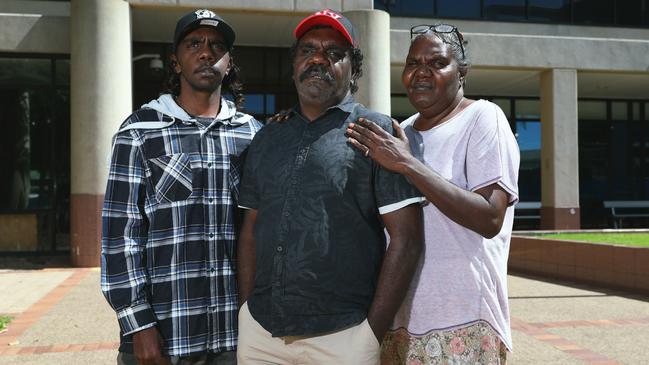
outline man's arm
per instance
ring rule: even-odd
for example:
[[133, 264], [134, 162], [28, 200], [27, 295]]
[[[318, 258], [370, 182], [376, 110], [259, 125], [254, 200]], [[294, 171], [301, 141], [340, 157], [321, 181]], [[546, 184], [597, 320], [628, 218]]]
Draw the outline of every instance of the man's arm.
[[238, 255], [237, 275], [239, 295], [239, 306], [241, 307], [252, 293], [254, 286], [256, 267], [256, 252], [255, 241], [253, 233], [254, 227], [256, 221], [257, 209], [246, 209], [239, 238], [237, 255]]
[[148, 300], [146, 287], [148, 280], [144, 264], [148, 234], [148, 223], [144, 211], [144, 202], [146, 194], [146, 178], [144, 164], [138, 141], [128, 132], [118, 135], [114, 142], [109, 174], [102, 213], [103, 228], [102, 237], [101, 288], [106, 299], [117, 314], [119, 324], [124, 335], [133, 334], [134, 346], [134, 354], [140, 364], [168, 364], [170, 360], [162, 356], [162, 340], [156, 327], [156, 319]]
[[390, 236], [390, 242], [382, 264], [375, 294], [368, 315], [368, 321], [377, 338], [381, 342], [404, 298], [410, 286], [423, 246], [423, 222], [421, 206], [417, 204], [412, 204], [398, 210], [381, 215]]

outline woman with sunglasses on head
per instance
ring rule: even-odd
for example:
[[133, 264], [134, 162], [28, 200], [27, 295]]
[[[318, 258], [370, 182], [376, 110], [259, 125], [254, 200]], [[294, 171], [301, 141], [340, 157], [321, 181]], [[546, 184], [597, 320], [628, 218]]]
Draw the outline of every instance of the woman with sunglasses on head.
[[400, 129], [394, 122], [396, 136], [390, 135], [371, 121], [360, 119], [347, 129], [349, 142], [386, 169], [403, 174], [424, 194], [430, 204], [424, 207], [425, 250], [408, 293], [382, 346], [382, 364], [505, 364], [507, 349], [511, 349], [511, 337], [507, 290], [507, 261], [513, 221], [513, 206], [518, 199], [519, 150], [505, 115], [497, 105], [484, 100], [472, 100], [464, 97], [464, 86], [469, 66], [462, 36], [455, 26], [444, 24], [412, 27], [411, 42], [402, 76], [409, 100], [418, 112], [403, 122]]

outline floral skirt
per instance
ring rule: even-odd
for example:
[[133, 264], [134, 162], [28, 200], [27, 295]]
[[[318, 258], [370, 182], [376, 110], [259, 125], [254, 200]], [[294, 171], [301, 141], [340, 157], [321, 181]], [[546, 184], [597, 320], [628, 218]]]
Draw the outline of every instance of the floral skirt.
[[479, 321], [466, 327], [445, 331], [435, 331], [419, 336], [412, 335], [406, 330], [402, 328], [395, 331], [389, 331], [382, 342], [381, 365], [446, 365], [465, 364], [506, 365], [506, 348], [496, 333], [489, 324], [483, 321]]

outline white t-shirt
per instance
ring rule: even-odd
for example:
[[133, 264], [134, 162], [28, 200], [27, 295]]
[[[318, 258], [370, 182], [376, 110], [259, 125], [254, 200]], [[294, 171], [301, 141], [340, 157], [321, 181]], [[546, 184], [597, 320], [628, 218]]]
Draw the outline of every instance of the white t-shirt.
[[483, 100], [478, 100], [449, 120], [426, 131], [416, 131], [412, 126], [419, 114], [413, 115], [401, 124], [409, 138], [413, 153], [428, 166], [449, 181], [464, 189], [472, 191], [497, 182], [509, 195], [510, 205], [507, 209], [502, 229], [494, 238], [488, 239], [450, 220], [432, 204], [424, 206], [425, 249], [407, 296], [395, 318], [392, 329], [404, 327], [412, 334], [421, 335], [436, 330], [444, 330], [467, 326], [479, 320], [487, 321], [500, 336], [506, 347], [512, 348], [507, 288], [507, 264], [514, 213], [514, 205], [518, 200], [518, 189], [517, 182], [520, 156], [518, 146], [504, 113], [496, 104]]

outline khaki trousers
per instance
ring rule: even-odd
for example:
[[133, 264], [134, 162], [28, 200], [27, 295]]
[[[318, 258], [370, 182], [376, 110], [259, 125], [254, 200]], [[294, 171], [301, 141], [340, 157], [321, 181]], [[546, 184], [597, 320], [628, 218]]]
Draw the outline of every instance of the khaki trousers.
[[246, 302], [239, 311], [239, 331], [237, 355], [238, 365], [298, 365], [378, 365], [380, 358], [380, 346], [371, 328], [366, 320], [359, 324], [335, 332], [312, 336], [298, 336], [274, 337], [259, 324], [252, 316], [249, 311]]

